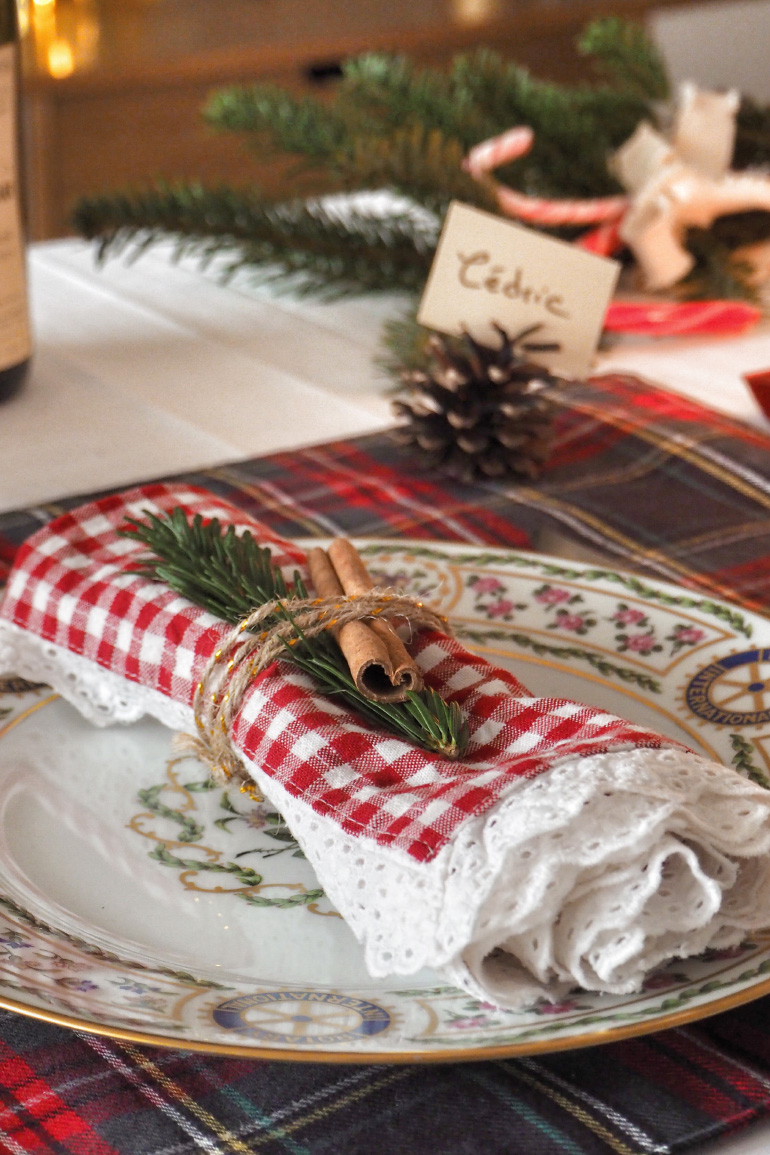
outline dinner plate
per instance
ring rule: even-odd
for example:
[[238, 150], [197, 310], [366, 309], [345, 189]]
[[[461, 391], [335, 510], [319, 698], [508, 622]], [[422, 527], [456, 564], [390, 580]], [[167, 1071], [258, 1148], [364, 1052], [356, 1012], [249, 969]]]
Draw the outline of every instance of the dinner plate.
[[[47, 689], [7, 676], [0, 683], [0, 1005], [44, 1020], [141, 1042], [238, 1055], [322, 1061], [441, 1061], [532, 1053], [593, 1044], [664, 1028], [714, 1013], [770, 992], [770, 930], [735, 948], [673, 963], [649, 974], [641, 993], [617, 998], [576, 989], [558, 1003], [540, 999], [518, 1012], [502, 1011], [443, 983], [431, 972], [376, 980], [368, 976], [354, 936], [328, 901], [281, 816], [244, 793], [212, 786], [199, 762], [174, 755], [170, 733], [152, 720], [98, 731]], [[585, 700], [669, 735], [763, 783], [770, 782], [770, 620], [697, 593], [605, 568], [573, 564], [540, 555], [421, 543], [365, 542], [360, 547], [376, 580], [436, 602], [468, 646], [510, 669], [535, 692]]]

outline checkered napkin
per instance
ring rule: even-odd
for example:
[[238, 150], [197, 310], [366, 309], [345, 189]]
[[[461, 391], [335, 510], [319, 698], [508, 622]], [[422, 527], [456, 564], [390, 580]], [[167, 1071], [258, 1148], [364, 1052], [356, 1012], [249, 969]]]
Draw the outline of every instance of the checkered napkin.
[[[479, 996], [509, 1007], [576, 984], [621, 993], [637, 988], [648, 968], [669, 957], [732, 944], [770, 920], [770, 799], [761, 788], [666, 739], [597, 709], [556, 699], [532, 698], [516, 679], [473, 655], [444, 635], [424, 632], [412, 648], [427, 684], [461, 705], [472, 734], [463, 760], [450, 762], [364, 724], [346, 708], [318, 694], [308, 676], [280, 660], [255, 679], [234, 722], [232, 740], [261, 790], [282, 811], [331, 897], [362, 942], [373, 974], [411, 973], [428, 964]], [[0, 611], [0, 667], [47, 681], [98, 725], [152, 714], [168, 725], [191, 730], [194, 687], [228, 627], [166, 588], [131, 573], [144, 547], [115, 533], [127, 518], [176, 508], [250, 529], [289, 578], [304, 564], [301, 551], [202, 489], [153, 485], [93, 503], [66, 514], [28, 540], [18, 554]]]

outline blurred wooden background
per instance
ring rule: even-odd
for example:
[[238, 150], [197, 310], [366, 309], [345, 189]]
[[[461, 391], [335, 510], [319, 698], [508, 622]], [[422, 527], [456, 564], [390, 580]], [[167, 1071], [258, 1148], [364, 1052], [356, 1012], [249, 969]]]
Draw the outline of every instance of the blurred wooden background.
[[422, 62], [441, 65], [463, 49], [485, 44], [530, 67], [536, 75], [572, 81], [580, 77], [582, 65], [573, 48], [577, 34], [592, 16], [613, 12], [638, 18], [675, 0], [465, 0], [145, 0], [20, 0], [23, 29], [24, 129], [29, 229], [32, 240], [65, 235], [71, 206], [80, 195], [142, 185], [157, 178], [197, 178], [207, 182], [255, 183], [268, 192], [275, 190], [281, 174], [273, 159], [262, 161], [232, 137], [211, 134], [199, 114], [208, 93], [227, 84], [253, 81], [273, 82], [299, 93], [332, 91], [336, 66], [349, 55], [376, 50], [405, 52]]

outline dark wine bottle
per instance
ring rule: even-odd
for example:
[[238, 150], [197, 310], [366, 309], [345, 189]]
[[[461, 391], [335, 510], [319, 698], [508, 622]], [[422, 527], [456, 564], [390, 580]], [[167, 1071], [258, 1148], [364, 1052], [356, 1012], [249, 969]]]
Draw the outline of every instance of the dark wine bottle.
[[16, 0], [0, 0], [0, 401], [7, 399], [20, 387], [28, 368], [31, 354], [31, 330], [28, 300], [20, 173], [18, 100], [19, 54], [19, 39]]

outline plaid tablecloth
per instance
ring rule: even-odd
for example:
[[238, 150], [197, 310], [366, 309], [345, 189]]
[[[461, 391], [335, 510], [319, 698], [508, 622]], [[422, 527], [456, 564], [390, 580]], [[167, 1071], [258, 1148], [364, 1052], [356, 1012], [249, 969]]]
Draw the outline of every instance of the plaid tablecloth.
[[[770, 1107], [770, 998], [691, 1026], [619, 1043], [545, 1057], [439, 1066], [332, 1066], [221, 1058], [139, 1046], [78, 1033], [0, 1012], [0, 1152], [50, 1155], [183, 1155], [188, 1152], [308, 1155], [405, 1155], [542, 1153], [644, 1155], [682, 1151], [754, 1120]], [[615, 560], [618, 564], [762, 608], [770, 605], [770, 438], [706, 409], [628, 378], [612, 376], [571, 388], [559, 420], [555, 453], [536, 485], [500, 483], [459, 484], [425, 472], [384, 434], [338, 442], [186, 475], [183, 480], [207, 486], [291, 537], [337, 535], [439, 539], [533, 548]], [[84, 499], [76, 498], [0, 517], [0, 571], [7, 569], [21, 540], [47, 520]]]

